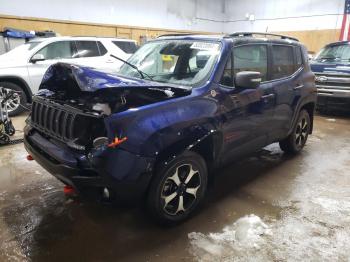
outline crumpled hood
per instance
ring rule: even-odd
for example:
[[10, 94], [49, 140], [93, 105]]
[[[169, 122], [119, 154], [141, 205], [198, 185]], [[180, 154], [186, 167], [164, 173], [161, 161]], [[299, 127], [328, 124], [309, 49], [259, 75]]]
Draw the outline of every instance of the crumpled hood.
[[313, 61], [310, 65], [313, 72], [316, 73], [333, 73], [346, 74], [350, 74], [350, 64], [348, 63], [337, 63], [323, 62], [319, 62]]
[[39, 89], [46, 89], [52, 91], [60, 91], [59, 89], [66, 86], [58, 84], [64, 81], [74, 80], [81, 91], [90, 92], [94, 92], [102, 89], [111, 88], [140, 87], [164, 87], [164, 84], [159, 83], [142, 79], [138, 79], [128, 78], [108, 73], [95, 69], [78, 65], [72, 64], [62, 63], [58, 63], [51, 66], [47, 71], [44, 76], [41, 84]]

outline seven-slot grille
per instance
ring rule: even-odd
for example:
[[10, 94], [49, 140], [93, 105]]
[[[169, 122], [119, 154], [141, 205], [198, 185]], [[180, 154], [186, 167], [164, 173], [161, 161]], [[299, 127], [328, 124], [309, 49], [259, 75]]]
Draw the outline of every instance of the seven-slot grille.
[[77, 115], [64, 109], [60, 105], [56, 104], [52, 104], [44, 101], [43, 102], [35, 99], [32, 104], [31, 123], [35, 128], [45, 133], [62, 141], [68, 141], [74, 139], [74, 121]]

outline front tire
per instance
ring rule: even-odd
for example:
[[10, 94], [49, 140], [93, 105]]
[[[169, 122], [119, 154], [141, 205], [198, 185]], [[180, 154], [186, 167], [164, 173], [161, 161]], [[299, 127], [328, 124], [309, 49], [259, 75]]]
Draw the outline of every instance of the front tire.
[[207, 187], [207, 168], [204, 159], [198, 154], [194, 152], [188, 151], [174, 159], [166, 165], [164, 164], [159, 167], [152, 182], [151, 183], [148, 195], [148, 208], [150, 212], [156, 220], [163, 224], [171, 225], [179, 223], [183, 221], [189, 217], [199, 205], [202, 201], [205, 195]]
[[287, 153], [294, 154], [298, 153], [302, 150], [306, 143], [308, 136], [310, 132], [311, 124], [310, 117], [309, 113], [305, 110], [304, 109], [300, 111], [298, 119], [294, 127], [292, 132], [288, 137], [283, 140], [279, 142], [280, 147], [283, 151]]
[[11, 82], [0, 82], [0, 87], [4, 87], [4, 88], [13, 90], [20, 93], [14, 95], [14, 99], [11, 99], [8, 103], [8, 113], [10, 117], [18, 115], [24, 111], [25, 111], [25, 106], [27, 102], [27, 97], [23, 89], [19, 86], [18, 85]]

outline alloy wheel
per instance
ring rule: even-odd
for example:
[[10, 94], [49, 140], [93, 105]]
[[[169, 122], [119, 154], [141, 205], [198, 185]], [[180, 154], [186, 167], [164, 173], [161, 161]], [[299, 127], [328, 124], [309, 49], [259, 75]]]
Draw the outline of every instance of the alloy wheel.
[[302, 118], [301, 118], [296, 127], [295, 136], [295, 142], [296, 146], [301, 147], [306, 143], [306, 140], [308, 135], [309, 127], [307, 119], [304, 117]]
[[17, 94], [14, 94], [13, 98], [8, 101], [7, 104], [7, 108], [8, 112], [11, 112], [15, 110], [19, 107], [21, 103], [21, 99], [19, 94], [15, 93]]
[[197, 193], [201, 185], [201, 178], [200, 174], [198, 170], [194, 170], [192, 164], [185, 164], [176, 168], [176, 169], [173, 175], [168, 177], [165, 181], [161, 193], [161, 197], [163, 201], [163, 208], [165, 212], [169, 215], [175, 216], [179, 214], [187, 211], [196, 201], [197, 197]]

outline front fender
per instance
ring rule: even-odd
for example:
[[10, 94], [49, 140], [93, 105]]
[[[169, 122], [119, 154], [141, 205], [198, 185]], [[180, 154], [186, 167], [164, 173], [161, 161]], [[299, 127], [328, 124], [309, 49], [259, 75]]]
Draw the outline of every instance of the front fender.
[[116, 136], [122, 137], [127, 136], [128, 140], [120, 146], [125, 150], [143, 156], [152, 157], [162, 152], [171, 146], [178, 145], [180, 149], [185, 145], [189, 145], [211, 132], [213, 130], [217, 130], [218, 126], [218, 122], [215, 116], [218, 110], [217, 102], [209, 96], [202, 96], [200, 97], [193, 97], [182, 99], [176, 99], [167, 103], [163, 103], [162, 105], [149, 107], [143, 110], [121, 114], [115, 114], [106, 119], [107, 133], [111, 140]]

